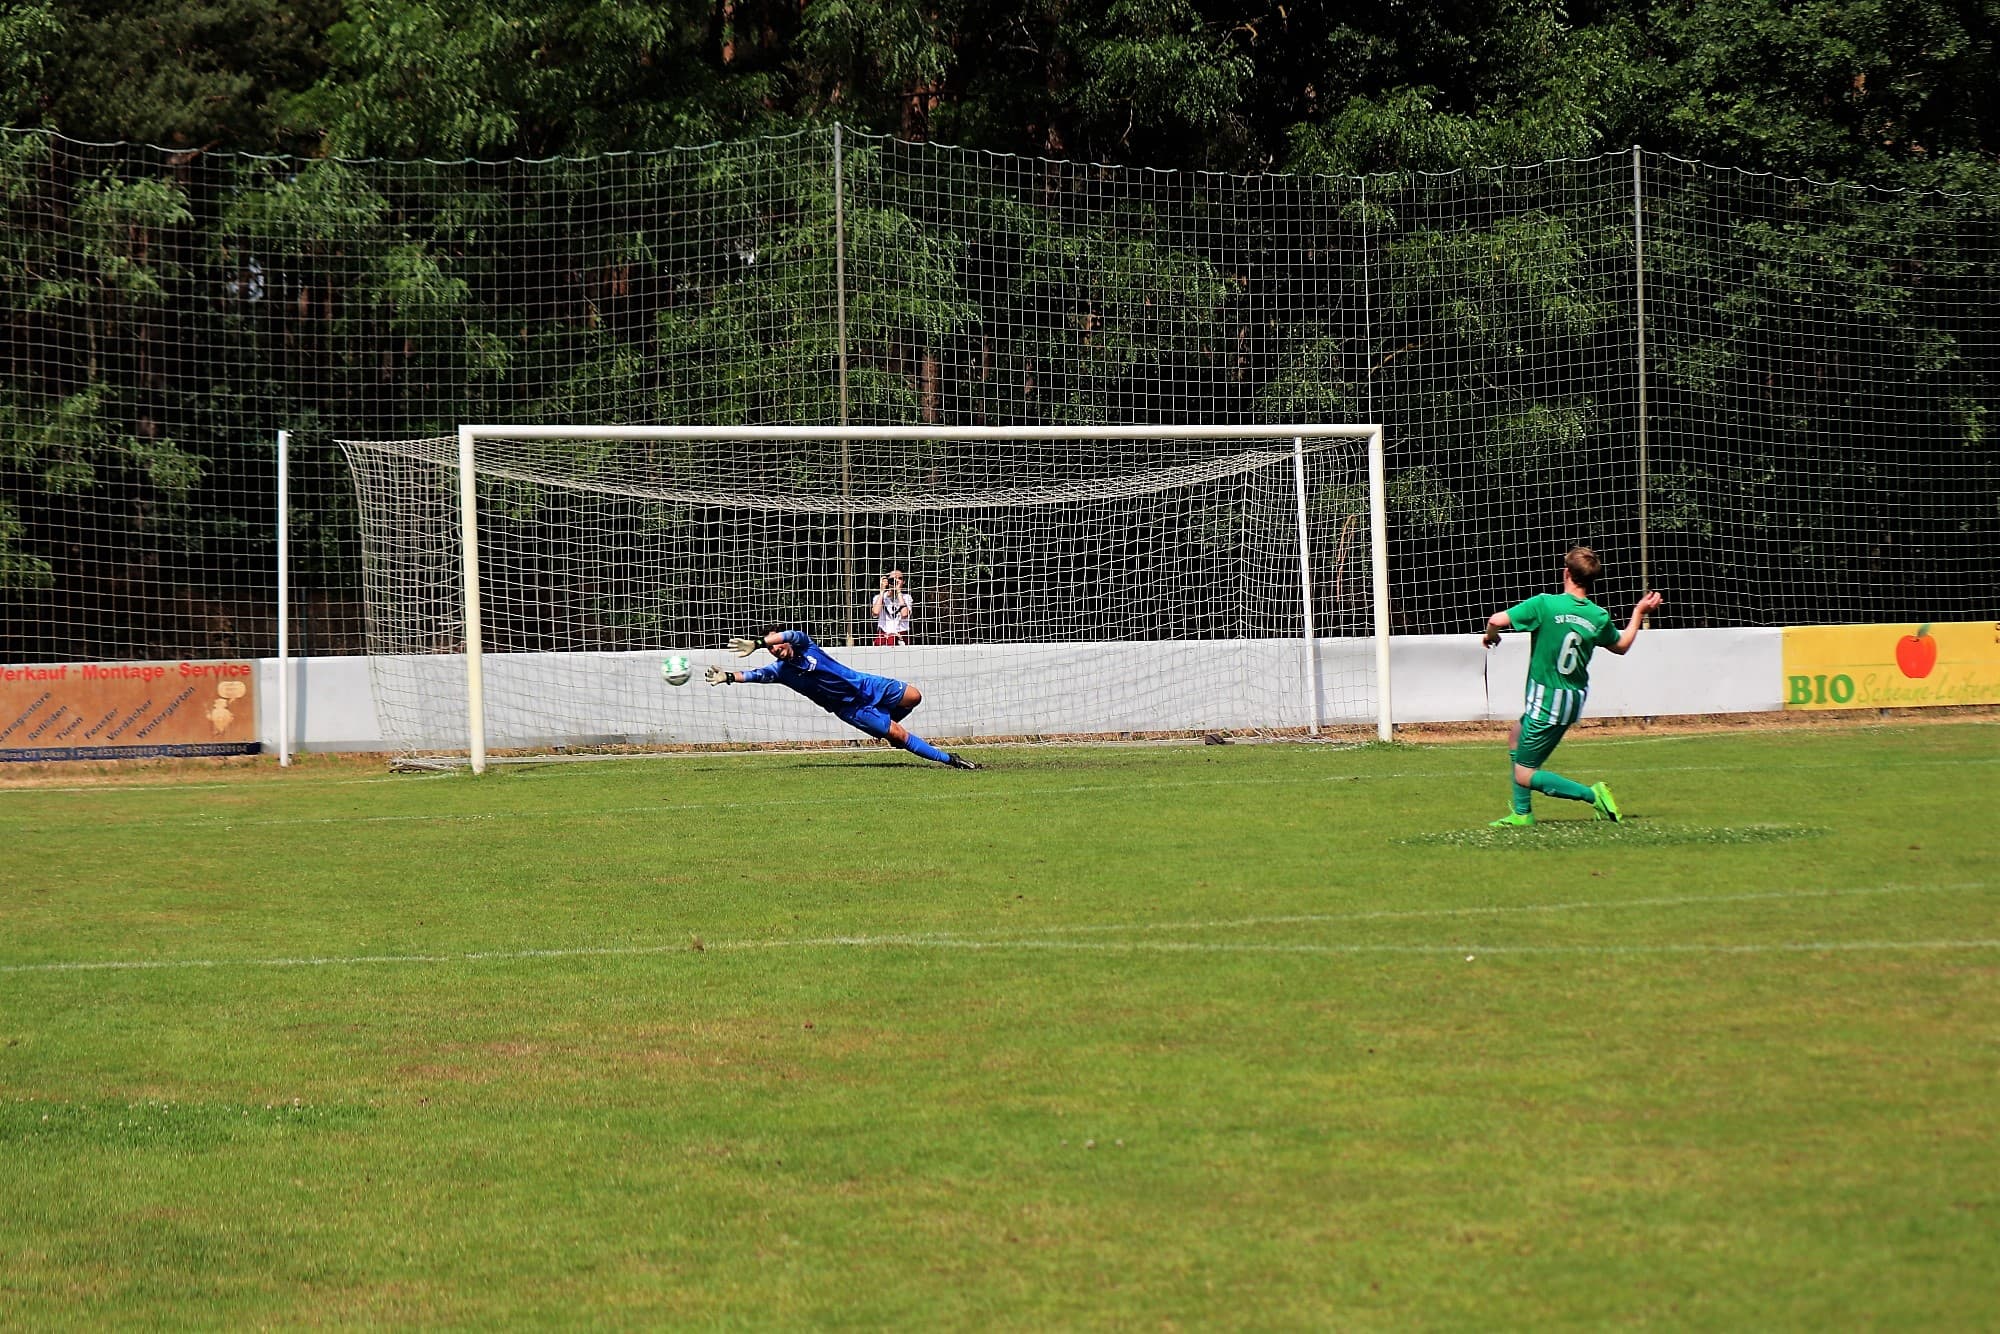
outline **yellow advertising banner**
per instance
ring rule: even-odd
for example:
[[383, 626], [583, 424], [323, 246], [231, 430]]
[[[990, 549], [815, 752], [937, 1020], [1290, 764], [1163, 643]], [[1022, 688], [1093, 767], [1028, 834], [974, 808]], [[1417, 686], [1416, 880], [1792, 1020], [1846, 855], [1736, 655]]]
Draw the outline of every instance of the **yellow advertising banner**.
[[75, 663], [44, 665], [0, 665], [0, 762], [107, 759], [248, 754], [258, 753], [254, 664], [246, 661], [184, 661], [168, 663]]
[[1788, 710], [1927, 707], [2000, 703], [2000, 624], [1988, 621], [1893, 625], [1793, 627], [1783, 630], [1784, 707]]

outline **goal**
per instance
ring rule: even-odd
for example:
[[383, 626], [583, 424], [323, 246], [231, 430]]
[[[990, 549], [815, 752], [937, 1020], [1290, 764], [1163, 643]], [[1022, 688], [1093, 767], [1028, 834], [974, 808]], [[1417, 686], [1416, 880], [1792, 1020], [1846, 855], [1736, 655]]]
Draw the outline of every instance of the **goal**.
[[[503, 753], [625, 754], [649, 749], [852, 740], [856, 733], [784, 688], [706, 688], [702, 668], [755, 666], [726, 653], [726, 640], [774, 625], [802, 627], [851, 667], [916, 683], [925, 699], [909, 726], [930, 739], [1132, 738], [1244, 733], [1391, 735], [1382, 428], [1372, 425], [1069, 427], [470, 426], [448, 437], [394, 441], [341, 440], [360, 501], [373, 691], [383, 731], [409, 755], [467, 756], [476, 771]], [[871, 601], [889, 571], [900, 571], [913, 605], [905, 643], [878, 647]], [[693, 658], [695, 683], [668, 686], [659, 668], [669, 653]]]

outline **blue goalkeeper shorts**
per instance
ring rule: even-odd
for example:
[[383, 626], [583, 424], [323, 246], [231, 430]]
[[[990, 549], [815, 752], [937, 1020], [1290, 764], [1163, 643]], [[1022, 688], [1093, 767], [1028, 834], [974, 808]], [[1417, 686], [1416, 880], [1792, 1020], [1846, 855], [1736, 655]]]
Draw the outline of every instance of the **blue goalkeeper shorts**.
[[880, 678], [882, 685], [875, 693], [875, 699], [865, 706], [835, 713], [842, 721], [873, 737], [886, 739], [896, 718], [891, 711], [898, 705], [907, 689], [906, 682], [889, 678]]
[[893, 720], [885, 709], [879, 706], [870, 707], [835, 714], [844, 722], [874, 737], [884, 739], [888, 737]]

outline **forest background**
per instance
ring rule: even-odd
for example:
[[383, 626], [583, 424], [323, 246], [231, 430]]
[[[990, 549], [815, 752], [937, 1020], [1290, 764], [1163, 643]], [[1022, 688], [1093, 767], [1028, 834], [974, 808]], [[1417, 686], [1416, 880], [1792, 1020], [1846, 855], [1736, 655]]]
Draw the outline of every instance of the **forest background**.
[[[661, 416], [661, 385], [622, 400], [611, 389], [643, 324], [645, 356], [770, 357], [772, 328], [684, 315], [695, 303], [618, 289], [640, 311], [606, 319], [575, 256], [474, 248], [474, 195], [556, 236], [565, 181], [505, 172], [448, 180], [335, 167], [358, 161], [589, 159], [721, 141], [705, 168], [718, 190], [743, 190], [742, 144], [839, 126], [876, 139], [859, 179], [909, 143], [1162, 169], [1386, 182], [1383, 195], [1432, 173], [1591, 158], [1640, 146], [1660, 160], [1868, 187], [1773, 224], [1798, 198], [1760, 203], [1717, 234], [1743, 271], [1667, 248], [1693, 307], [1748, 292], [1728, 334], [1691, 336], [1676, 359], [1664, 309], [1658, 409], [1681, 388], [1689, 448], [1659, 431], [1652, 524], [1686, 539], [1675, 571], [1715, 623], [1991, 613], [2000, 465], [1987, 423], [2000, 400], [1995, 217], [2000, 188], [2000, 5], [1987, 0], [1334, 4], [1176, 0], [719, 0], [713, 3], [51, 0], [0, 5], [0, 186], [8, 210], [0, 274], [0, 583], [0, 660], [270, 650], [269, 605], [214, 573], [264, 563], [270, 547], [268, 429], [286, 425], [324, 443], [336, 429], [442, 429], [482, 408], [526, 417]], [[1617, 239], [1631, 202], [1612, 191], [1595, 222], [1578, 223], [1538, 197], [1477, 213], [1495, 282], [1437, 241], [1467, 220], [1401, 221], [1407, 272], [1378, 278], [1376, 319], [1444, 286], [1495, 289], [1492, 310], [1444, 309], [1441, 330], [1325, 354], [1327, 329], [1275, 332], [1233, 417], [1354, 411], [1353, 383], [1386, 384], [1384, 346], [1434, 349], [1431, 386], [1390, 396], [1400, 422], [1458, 423], [1453, 456], [1405, 454], [1398, 482], [1400, 569], [1450, 551], [1503, 584], [1521, 576], [1507, 552], [1544, 537], [1504, 521], [1520, 497], [1499, 479], [1561, 468], [1630, 426], [1626, 384], [1538, 382], [1520, 363], [1624, 364], [1622, 307], [1597, 278], [1631, 266], [1591, 233]], [[1193, 382], [1243, 278], [1159, 221], [1173, 211], [1154, 199], [1118, 224], [1021, 221], [1018, 253], [1060, 254], [1179, 307], [1147, 318], [1185, 349], [1120, 352], [1126, 388], [1056, 415], [1153, 420], [1195, 410], [1157, 385]], [[1005, 282], [969, 283], [966, 245], [908, 244], [923, 220], [885, 203], [872, 218], [878, 244], [904, 246], [909, 309], [858, 318], [857, 361], [882, 371], [866, 420], [935, 419], [951, 356], [928, 349], [999, 325], [970, 307]], [[327, 648], [359, 647], [355, 530], [331, 451], [305, 469], [298, 552]], [[1894, 460], [1844, 459], [1856, 491], [1828, 497], [1813, 479], [1827, 402], [1858, 424], [1917, 409]], [[706, 419], [829, 419], [825, 396], [753, 402], [708, 383], [681, 393]], [[293, 270], [345, 286], [331, 295], [300, 279], [292, 327], [247, 318], [243, 297], [277, 289], [281, 250]], [[1470, 582], [1443, 597], [1399, 599], [1399, 630], [1454, 627], [1488, 592]], [[1787, 571], [1788, 601], [1752, 595], [1769, 566], [1702, 576], [1718, 552], [1750, 550]], [[1050, 341], [1096, 326], [1088, 274], [1059, 295]], [[533, 291], [535, 321], [577, 326], [531, 347], [507, 345]], [[1742, 417], [1740, 450], [1695, 437], [1732, 413]], [[1630, 536], [1590, 507], [1565, 532]], [[1855, 495], [1871, 499], [1878, 531], [1856, 534]], [[600, 259], [639, 233], [606, 223]], [[1886, 591], [1915, 583], [1939, 590], [1922, 606]], [[981, 420], [1050, 416], [1014, 401]], [[1604, 463], [1604, 486], [1630, 492], [1624, 463]], [[1519, 441], [1532, 433], [1566, 454], [1539, 459]], [[750, 194], [789, 189], [784, 166]], [[827, 344], [807, 338], [798, 356], [824, 362]], [[1827, 302], [1862, 322], [1832, 328]], [[549, 296], [576, 273], [577, 300]]]
[[2000, 103], [1993, 95], [2000, 10], [1988, 0], [1723, 0], [1555, 4], [1540, 0], [1349, 4], [1176, 0], [712, 0], [524, 0], [509, 4], [423, 0], [46, 0], [0, 6], [1, 120], [85, 140], [307, 155], [418, 157], [591, 155], [788, 131], [837, 119], [857, 129], [999, 151], [1170, 168], [1347, 174], [1424, 171], [1585, 156], [1634, 144], [1710, 164], [1882, 186], [1992, 191], [1996, 182]]

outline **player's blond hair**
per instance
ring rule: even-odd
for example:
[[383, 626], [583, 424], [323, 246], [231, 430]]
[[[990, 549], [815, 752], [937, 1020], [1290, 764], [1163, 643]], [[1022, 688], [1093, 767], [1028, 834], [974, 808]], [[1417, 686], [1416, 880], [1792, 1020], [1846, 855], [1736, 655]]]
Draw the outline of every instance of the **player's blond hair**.
[[1564, 565], [1571, 579], [1585, 592], [1589, 592], [1602, 570], [1602, 562], [1597, 553], [1589, 546], [1579, 545], [1570, 549], [1566, 555]]

